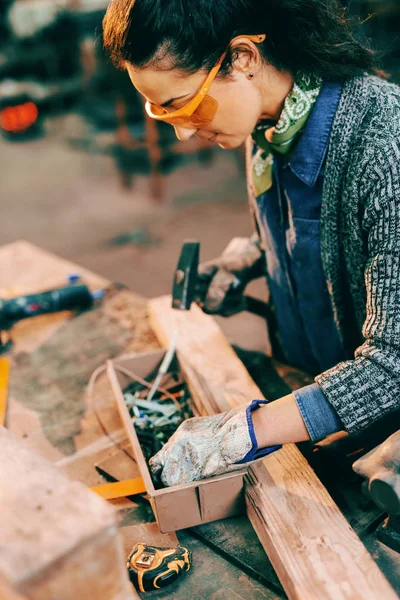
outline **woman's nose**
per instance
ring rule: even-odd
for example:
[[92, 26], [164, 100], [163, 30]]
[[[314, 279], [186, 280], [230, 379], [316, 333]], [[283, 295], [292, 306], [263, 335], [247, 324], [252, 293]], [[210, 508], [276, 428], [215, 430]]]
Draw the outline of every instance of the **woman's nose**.
[[196, 128], [192, 128], [179, 126], [174, 126], [175, 131], [177, 138], [181, 141], [186, 141], [190, 139], [196, 132], [197, 130]]

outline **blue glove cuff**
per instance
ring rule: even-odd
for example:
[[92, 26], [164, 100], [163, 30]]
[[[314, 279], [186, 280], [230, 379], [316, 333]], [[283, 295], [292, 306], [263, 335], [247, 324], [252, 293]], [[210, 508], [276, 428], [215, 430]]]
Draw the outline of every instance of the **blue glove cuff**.
[[268, 404], [270, 402], [267, 400], [253, 400], [251, 404], [247, 407], [246, 412], [246, 418], [250, 437], [252, 444], [252, 446], [250, 450], [242, 460], [237, 462], [236, 464], [243, 464], [257, 459], [267, 455], [281, 448], [281, 444], [260, 449], [259, 450], [253, 424], [252, 416], [252, 412], [257, 409], [262, 405]]

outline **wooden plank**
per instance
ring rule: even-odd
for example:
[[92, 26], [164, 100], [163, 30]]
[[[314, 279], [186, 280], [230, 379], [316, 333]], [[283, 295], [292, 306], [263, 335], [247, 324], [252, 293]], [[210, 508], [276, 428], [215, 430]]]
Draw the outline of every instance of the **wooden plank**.
[[[145, 313], [146, 305], [145, 300], [126, 290], [109, 293], [100, 307], [74, 318], [67, 312], [39, 317], [19, 323], [12, 330], [14, 345], [10, 353], [13, 364], [7, 413], [7, 428], [27, 441], [43, 456], [52, 462], [56, 462], [70, 476], [92, 486], [103, 482], [92, 465], [104, 459], [115, 442], [119, 442], [117, 429], [121, 424], [106, 377], [100, 377], [94, 387], [93, 399], [86, 398], [86, 387], [92, 372], [109, 358], [124, 352], [140, 351], [158, 348], [158, 344], [148, 325]], [[106, 280], [76, 265], [44, 251], [26, 242], [17, 242], [0, 248], [0, 297], [8, 297], [64, 285], [68, 274], [79, 273], [92, 290], [109, 285]], [[125, 479], [140, 475], [132, 460], [132, 471]], [[104, 429], [111, 435], [108, 439]], [[94, 403], [97, 410], [91, 410]]]
[[265, 465], [255, 465], [249, 472], [246, 493], [249, 517], [287, 593], [290, 598], [369, 598], [396, 598], [396, 594], [389, 586], [364, 546], [340, 512], [330, 496], [304, 458], [293, 445], [288, 445], [285, 452], [278, 453]]
[[[60, 461], [105, 436], [94, 413], [89, 414], [90, 410], [84, 398], [87, 382], [93, 370], [104, 363], [106, 359], [122, 352], [139, 352], [158, 348], [157, 342], [148, 325], [145, 300], [126, 289], [114, 294], [108, 294], [100, 308], [71, 319], [72, 314], [68, 312], [42, 316], [20, 322], [12, 330], [13, 347], [11, 351], [13, 370], [10, 380], [10, 390], [7, 415], [7, 427], [19, 437], [23, 437], [45, 457], [53, 462]], [[74, 272], [80, 274], [84, 282], [93, 290], [110, 285], [107, 280], [78, 265], [60, 258], [24, 241], [19, 241], [0, 248], [0, 297], [6, 298], [65, 285], [67, 276]], [[68, 474], [94, 485], [98, 482], [96, 472], [77, 457], [76, 469], [71, 460], [67, 468]], [[104, 386], [95, 397], [98, 411], [102, 410], [102, 398], [108, 393]], [[112, 430], [108, 413], [103, 420], [107, 430]], [[112, 396], [109, 402], [113, 407]]]
[[130, 443], [128, 439], [125, 439], [119, 443], [119, 447], [109, 450], [106, 457], [96, 462], [95, 467], [98, 467], [108, 475], [117, 481], [119, 481], [132, 478], [140, 474], [135, 460], [133, 454]]
[[108, 284], [108, 280], [77, 264], [61, 258], [25, 240], [19, 240], [0, 247], [0, 261], [1, 265], [0, 280], [0, 298], [7, 294], [7, 297], [30, 293], [51, 288], [54, 285], [65, 285], [67, 277], [72, 274], [79, 274], [92, 290]]
[[[184, 312], [175, 311], [171, 307], [171, 300], [169, 296], [149, 300], [149, 312], [150, 324], [163, 347], [168, 347], [175, 331], [178, 331], [178, 343], [177, 347], [180, 365], [186, 376], [191, 394], [200, 414], [212, 414], [220, 411], [224, 411], [262, 396], [260, 391], [226, 340], [216, 322], [211, 318], [203, 314], [197, 306], [193, 306], [192, 311]], [[222, 356], [225, 364], [220, 364]]]
[[114, 510], [80, 483], [71, 481], [60, 471], [32, 451], [27, 444], [18, 439], [5, 429], [0, 428], [0, 490], [0, 576], [15, 593], [32, 600], [65, 600], [101, 598], [105, 600], [131, 600], [136, 597], [129, 582], [123, 561], [123, 552], [118, 535]]
[[278, 578], [246, 514], [244, 514], [239, 516], [226, 519], [192, 528], [188, 531], [206, 544], [216, 552], [243, 570], [244, 572], [276, 592], [277, 598], [286, 597]]
[[[302, 455], [294, 445], [287, 445], [250, 469], [246, 491], [249, 517], [289, 597], [298, 600], [328, 599], [335, 600], [374, 600], [378, 598], [394, 600], [397, 596]], [[166, 347], [174, 334], [178, 330], [177, 354], [191, 389], [200, 403], [204, 398], [208, 413], [212, 414], [213, 408], [225, 410], [263, 396], [229, 345], [215, 321], [194, 305], [189, 313], [171, 310], [171, 297], [161, 297], [149, 302], [150, 322], [161, 343]]]
[[[94, 467], [94, 463], [105, 457], [118, 440], [118, 429], [121, 425], [106, 378], [99, 378], [93, 390], [93, 397], [89, 399], [86, 394], [87, 384], [93, 371], [107, 358], [118, 354], [130, 338], [130, 333], [104, 314], [108, 299], [102, 308], [79, 316], [57, 331], [38, 349], [29, 354], [16, 355], [10, 385], [10, 398], [7, 422], [8, 429], [28, 442], [47, 459], [57, 463], [70, 476], [92, 486], [102, 482]], [[106, 437], [104, 428], [112, 438]]]

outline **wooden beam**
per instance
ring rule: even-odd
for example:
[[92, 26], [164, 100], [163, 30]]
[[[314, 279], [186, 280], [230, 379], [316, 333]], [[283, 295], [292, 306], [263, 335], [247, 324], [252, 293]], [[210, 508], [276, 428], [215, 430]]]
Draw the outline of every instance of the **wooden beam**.
[[[289, 598], [299, 600], [374, 600], [380, 598], [395, 600], [397, 596], [310, 466], [294, 445], [287, 445], [249, 470], [246, 487], [246, 496], [249, 518], [274, 567]], [[178, 331], [177, 354], [196, 404], [203, 407], [202, 414], [210, 414], [232, 408], [256, 398], [263, 398], [261, 393], [228, 343], [215, 321], [194, 305], [189, 313], [172, 310], [170, 296], [149, 301], [150, 322], [162, 345], [167, 347], [175, 331]]]
[[129, 581], [125, 567], [123, 550], [118, 533], [114, 510], [80, 483], [71, 481], [58, 469], [33, 452], [26, 443], [18, 439], [4, 428], [0, 428], [0, 532], [0, 599], [23, 598], [27, 600], [92, 600], [97, 597], [106, 600], [132, 600], [138, 597]]

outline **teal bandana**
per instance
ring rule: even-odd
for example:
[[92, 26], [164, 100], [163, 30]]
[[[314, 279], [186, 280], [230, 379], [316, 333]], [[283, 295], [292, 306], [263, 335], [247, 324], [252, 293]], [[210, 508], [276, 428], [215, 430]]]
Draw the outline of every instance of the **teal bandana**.
[[[273, 170], [274, 152], [285, 156], [290, 154], [294, 149], [300, 135], [304, 128], [322, 88], [322, 79], [309, 75], [299, 73], [292, 90], [287, 97], [277, 125], [273, 128], [262, 125], [258, 126], [253, 133], [253, 138], [259, 148], [252, 159], [252, 181], [255, 198], [271, 188], [273, 183]], [[269, 129], [273, 129], [272, 142], [267, 141], [265, 135]]]

